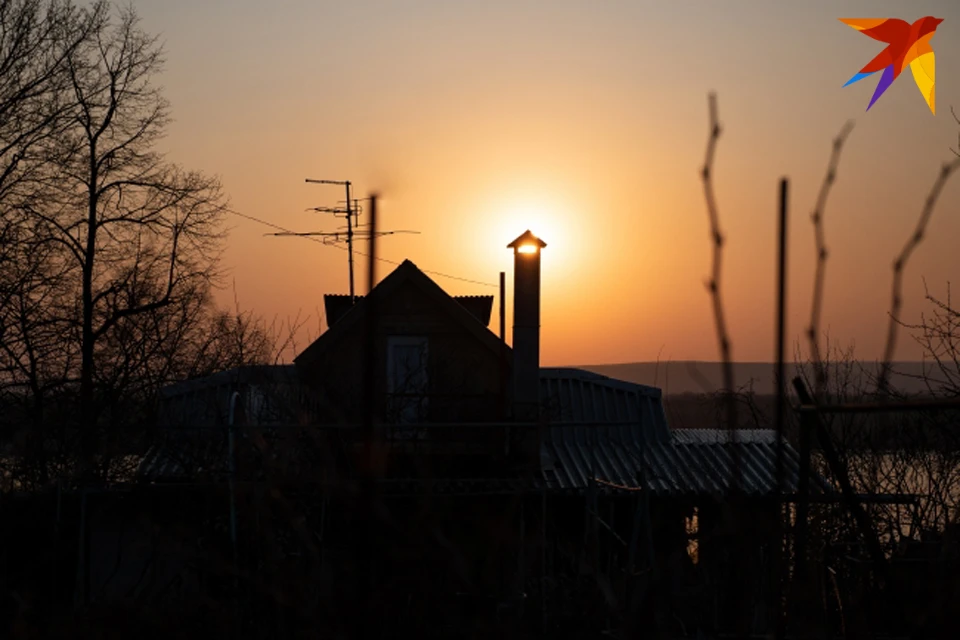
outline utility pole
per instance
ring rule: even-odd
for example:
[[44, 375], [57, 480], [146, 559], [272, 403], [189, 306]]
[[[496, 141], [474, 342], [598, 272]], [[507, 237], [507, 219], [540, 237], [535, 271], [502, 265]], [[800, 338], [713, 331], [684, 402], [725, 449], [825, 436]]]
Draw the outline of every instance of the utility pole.
[[354, 267], [353, 244], [356, 238], [370, 239], [384, 235], [391, 235], [401, 233], [412, 233], [416, 234], [420, 232], [407, 230], [387, 231], [377, 231], [373, 229], [364, 229], [359, 223], [359, 215], [362, 210], [358, 201], [352, 199], [351, 194], [352, 181], [344, 180], [312, 179], [306, 178], [307, 183], [343, 186], [345, 190], [346, 200], [343, 207], [314, 207], [307, 210], [323, 213], [330, 213], [336, 216], [344, 216], [347, 222], [345, 230], [341, 229], [333, 232], [286, 232], [267, 234], [275, 236], [318, 236], [323, 238], [322, 242], [329, 245], [338, 244], [345, 242], [347, 246], [349, 274], [349, 288], [351, 304], [355, 303]]

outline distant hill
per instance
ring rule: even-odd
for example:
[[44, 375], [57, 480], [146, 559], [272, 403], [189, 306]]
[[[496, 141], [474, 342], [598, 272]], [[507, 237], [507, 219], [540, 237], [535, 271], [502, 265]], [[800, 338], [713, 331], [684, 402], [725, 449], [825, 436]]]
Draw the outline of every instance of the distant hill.
[[[579, 368], [626, 381], [659, 387], [667, 395], [712, 392], [719, 390], [722, 385], [722, 363], [699, 361], [662, 361], [615, 364], [580, 365]], [[734, 364], [734, 377], [736, 387], [744, 386], [753, 379], [754, 392], [764, 395], [773, 393], [774, 362], [743, 362]], [[900, 390], [907, 393], [920, 393], [926, 391], [923, 381], [917, 378], [924, 370], [931, 371], [931, 364], [918, 362], [899, 362], [894, 365], [895, 372], [890, 381]], [[856, 370], [875, 373], [879, 368], [877, 363], [860, 361]], [[796, 374], [796, 365], [789, 361], [786, 365], [787, 375], [791, 377]], [[866, 382], [869, 376], [861, 375], [860, 382]]]

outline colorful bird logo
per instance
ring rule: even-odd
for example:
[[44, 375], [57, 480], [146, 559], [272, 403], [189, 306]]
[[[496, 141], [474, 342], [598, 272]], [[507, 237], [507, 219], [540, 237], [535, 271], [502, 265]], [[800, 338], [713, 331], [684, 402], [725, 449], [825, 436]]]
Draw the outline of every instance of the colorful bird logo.
[[912, 25], [900, 19], [839, 19], [844, 23], [872, 38], [888, 45], [885, 49], [843, 85], [845, 87], [879, 71], [884, 71], [867, 108], [868, 111], [905, 68], [909, 64], [915, 81], [931, 110], [935, 115], [935, 57], [930, 41], [942, 19], [927, 16], [916, 21]]

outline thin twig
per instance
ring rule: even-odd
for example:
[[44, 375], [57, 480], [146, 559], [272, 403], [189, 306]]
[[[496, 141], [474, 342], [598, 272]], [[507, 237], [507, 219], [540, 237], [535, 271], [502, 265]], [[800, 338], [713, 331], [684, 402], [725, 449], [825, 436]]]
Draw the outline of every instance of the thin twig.
[[842, 149], [846, 139], [853, 129], [853, 121], [848, 121], [833, 142], [833, 147], [827, 171], [821, 186], [814, 210], [810, 216], [814, 226], [817, 257], [810, 325], [807, 332], [816, 375], [815, 398], [820, 398], [825, 388], [827, 375], [822, 360], [819, 348], [819, 326], [821, 314], [826, 261], [828, 253], [825, 243], [823, 220], [827, 197], [835, 180]]
[[902, 276], [905, 265], [910, 256], [922, 241], [925, 231], [941, 192], [950, 176], [960, 167], [960, 156], [956, 160], [944, 164], [926, 200], [914, 232], [894, 262], [893, 271], [892, 297], [888, 333], [881, 370], [877, 385], [877, 391], [881, 397], [885, 397], [888, 391], [890, 369], [896, 343], [898, 320], [902, 304]]
[[[959, 157], [960, 157], [960, 142], [960, 133], [958, 133], [958, 150], [951, 149], [951, 153], [952, 152]], [[960, 125], [960, 117], [958, 117], [952, 105], [951, 107], [951, 113], [953, 116], [955, 121]]]
[[720, 288], [720, 281], [724, 238], [720, 229], [718, 213], [712, 180], [712, 170], [716, 147], [721, 131], [718, 116], [716, 94], [710, 93], [709, 98], [710, 132], [702, 174], [703, 184], [713, 246], [712, 273], [707, 286], [712, 298], [716, 327], [721, 355], [726, 402], [728, 428], [732, 430], [732, 435], [734, 463], [732, 468], [734, 476], [731, 486], [740, 489], [740, 468], [736, 444], [737, 410], [734, 394], [734, 378], [730, 342], [725, 319]]

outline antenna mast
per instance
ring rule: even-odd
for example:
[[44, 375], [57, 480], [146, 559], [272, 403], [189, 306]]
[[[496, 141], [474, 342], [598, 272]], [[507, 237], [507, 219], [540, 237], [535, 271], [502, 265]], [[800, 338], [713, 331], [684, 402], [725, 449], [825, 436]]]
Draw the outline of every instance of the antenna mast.
[[346, 239], [348, 251], [349, 277], [349, 286], [351, 305], [355, 302], [354, 270], [353, 253], [353, 231], [354, 217], [359, 215], [359, 207], [353, 210], [351, 208], [351, 181], [343, 181], [316, 179], [308, 179], [304, 180], [308, 183], [341, 185], [345, 187], [346, 199], [346, 204], [345, 209], [318, 207], [313, 210], [328, 213], [336, 215], [341, 213], [345, 214], [347, 225]]
[[359, 215], [362, 210], [358, 201], [351, 198], [351, 181], [312, 179], [307, 178], [306, 183], [334, 185], [343, 186], [345, 190], [346, 201], [344, 207], [315, 207], [308, 210], [323, 213], [330, 213], [336, 216], [342, 216], [346, 218], [346, 229], [333, 232], [286, 232], [267, 234], [277, 236], [322, 236], [324, 244], [338, 244], [343, 242], [347, 244], [349, 272], [349, 286], [351, 305], [355, 302], [353, 243], [356, 236], [371, 240], [375, 237], [403, 233], [420, 233], [416, 231], [401, 230], [393, 231], [375, 231], [371, 229], [364, 229], [359, 223]]

